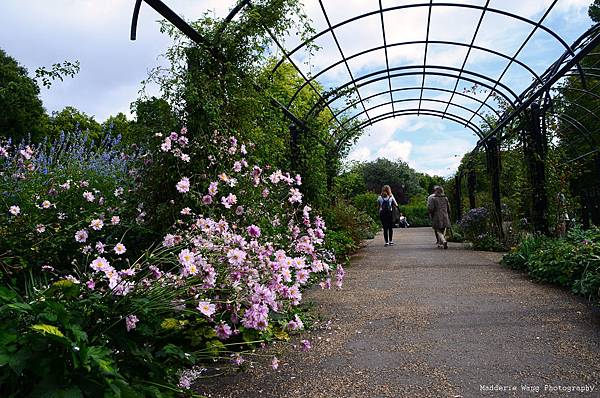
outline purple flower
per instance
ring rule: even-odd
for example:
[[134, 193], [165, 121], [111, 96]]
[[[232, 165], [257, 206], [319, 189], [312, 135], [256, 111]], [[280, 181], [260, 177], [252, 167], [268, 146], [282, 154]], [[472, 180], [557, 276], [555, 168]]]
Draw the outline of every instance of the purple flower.
[[202, 203], [205, 205], [210, 205], [213, 201], [212, 196], [210, 195], [204, 195], [202, 199]]
[[305, 352], [309, 351], [312, 347], [310, 341], [308, 340], [302, 340], [301, 343], [301, 350]]
[[247, 227], [247, 231], [250, 236], [254, 238], [260, 237], [261, 233], [261, 231], [259, 227], [255, 225], [249, 225], [251, 226]]
[[128, 315], [125, 320], [126, 326], [126, 328], [128, 332], [136, 328], [136, 324], [140, 321], [139, 320], [136, 315]]
[[228, 324], [221, 322], [223, 323], [221, 323], [215, 327], [215, 331], [219, 339], [224, 340], [228, 339], [232, 334], [232, 330], [230, 326]]
[[246, 258], [247, 254], [245, 251], [236, 248], [228, 251], [227, 256], [229, 263], [233, 265], [238, 266], [243, 264]]

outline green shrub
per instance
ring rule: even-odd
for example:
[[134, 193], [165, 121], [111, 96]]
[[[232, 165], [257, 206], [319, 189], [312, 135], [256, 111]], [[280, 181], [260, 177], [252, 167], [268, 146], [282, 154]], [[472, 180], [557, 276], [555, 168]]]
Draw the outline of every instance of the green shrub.
[[326, 249], [333, 251], [337, 259], [342, 259], [350, 253], [354, 252], [358, 248], [358, 244], [354, 241], [351, 235], [346, 231], [342, 231], [326, 230]]
[[594, 228], [587, 231], [576, 229], [570, 231], [565, 239], [554, 239], [541, 236], [531, 236], [526, 239], [503, 258], [502, 263], [510, 268], [527, 271], [535, 280], [556, 284], [570, 288], [574, 293], [590, 297], [598, 297], [600, 286], [600, 229]]
[[405, 215], [411, 227], [431, 227], [431, 222], [429, 218], [427, 207], [425, 204], [412, 204], [410, 205], [400, 206], [399, 211]]
[[352, 198], [352, 205], [361, 211], [367, 214], [377, 223], [379, 223], [379, 216], [377, 200], [379, 195], [369, 192], [369, 193], [359, 194]]

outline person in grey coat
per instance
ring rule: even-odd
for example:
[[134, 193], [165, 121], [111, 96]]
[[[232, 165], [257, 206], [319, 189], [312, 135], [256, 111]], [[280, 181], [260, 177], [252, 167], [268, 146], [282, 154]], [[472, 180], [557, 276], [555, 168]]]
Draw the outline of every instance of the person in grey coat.
[[446, 250], [448, 247], [445, 237], [446, 228], [450, 228], [451, 226], [449, 214], [450, 214], [450, 206], [449, 201], [441, 186], [437, 186], [433, 194], [428, 197], [428, 203], [427, 203], [429, 215], [432, 222], [432, 226], [438, 240], [438, 247], [443, 246]]

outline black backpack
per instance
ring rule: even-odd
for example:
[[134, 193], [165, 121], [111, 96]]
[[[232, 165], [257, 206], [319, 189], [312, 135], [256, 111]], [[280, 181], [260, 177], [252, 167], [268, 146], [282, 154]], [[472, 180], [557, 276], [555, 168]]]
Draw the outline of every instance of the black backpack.
[[391, 218], [392, 212], [392, 201], [391, 197], [386, 197], [388, 198], [382, 198], [382, 206], [381, 204], [382, 211], [382, 215], [385, 216], [390, 216]]

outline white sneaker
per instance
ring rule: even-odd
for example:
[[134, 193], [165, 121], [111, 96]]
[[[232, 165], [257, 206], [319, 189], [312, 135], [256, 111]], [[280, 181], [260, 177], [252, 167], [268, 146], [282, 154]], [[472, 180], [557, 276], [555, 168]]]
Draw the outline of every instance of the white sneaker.
[[390, 244], [386, 242], [384, 246], [386, 247], [390, 245]]
[[394, 245], [394, 242], [389, 242], [390, 247], [392, 245]]

